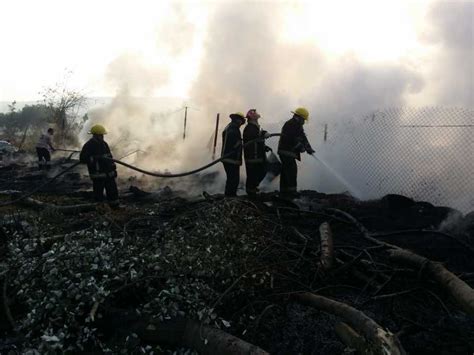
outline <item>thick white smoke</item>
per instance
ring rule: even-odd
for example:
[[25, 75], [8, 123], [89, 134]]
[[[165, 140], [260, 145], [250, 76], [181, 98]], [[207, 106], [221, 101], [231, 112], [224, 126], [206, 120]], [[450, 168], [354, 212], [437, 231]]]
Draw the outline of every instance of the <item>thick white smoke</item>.
[[[221, 129], [227, 124], [229, 113], [256, 107], [262, 115], [261, 124], [268, 131], [279, 132], [283, 123], [291, 116], [290, 111], [299, 106], [307, 106], [312, 116], [305, 129], [319, 156], [347, 181], [366, 199], [385, 193], [409, 192], [413, 196], [430, 199], [425, 186], [436, 183], [436, 194], [444, 196], [432, 201], [471, 209], [472, 202], [455, 203], [461, 193], [457, 187], [455, 196], [451, 196], [453, 189], [443, 185], [443, 178], [456, 169], [464, 174], [473, 171], [468, 158], [456, 156], [456, 151], [438, 162], [444, 166], [434, 170], [428, 167], [430, 159], [437, 159], [441, 141], [448, 149], [454, 140], [469, 143], [465, 135], [439, 130], [434, 134], [406, 135], [400, 127], [406, 124], [433, 123], [428, 116], [428, 121], [418, 120], [408, 111], [398, 111], [384, 118], [383, 113], [386, 108], [423, 105], [472, 107], [473, 79], [472, 2], [440, 2], [431, 5], [420, 38], [429, 48], [416, 62], [426, 60], [426, 65], [415, 66], [408, 59], [368, 64], [352, 52], [338, 56], [326, 54], [315, 42], [292, 42], [282, 36], [281, 31], [289, 4], [274, 2], [222, 2], [214, 5], [208, 21], [202, 56], [197, 75], [189, 92], [191, 105], [200, 109], [189, 113], [187, 141], [181, 141], [182, 117], [177, 115], [173, 120], [171, 111], [152, 120], [153, 113], [167, 111], [148, 107], [133, 99], [130, 105], [130, 91], [143, 95], [163, 86], [167, 79], [166, 68], [143, 68], [140, 59], [127, 54], [110, 64], [108, 75], [118, 85], [120, 94], [98, 117], [122, 133], [129, 132], [126, 141], [139, 141], [139, 148], [151, 152], [143, 163], [149, 168], [180, 171], [195, 167], [210, 160], [209, 142], [213, 134], [216, 113], [221, 112]], [[311, 188], [327, 192], [348, 190], [324, 165], [305, 156], [300, 167], [299, 188]], [[196, 41], [196, 36], [183, 8], [178, 6], [174, 18], [166, 27], [170, 30], [168, 52], [181, 57], [187, 54], [185, 43]], [[375, 115], [380, 126], [371, 126], [374, 133], [367, 135], [367, 118], [378, 110], [382, 113]], [[404, 153], [410, 145], [421, 147], [419, 159], [412, 159]], [[436, 123], [467, 123], [458, 119], [452, 120], [437, 111]], [[460, 187], [472, 195], [474, 188], [467, 184]], [[323, 141], [324, 125], [328, 125], [328, 141]], [[372, 188], [376, 179], [380, 188]], [[415, 174], [402, 173], [414, 169]], [[358, 138], [361, 144], [354, 145]]]

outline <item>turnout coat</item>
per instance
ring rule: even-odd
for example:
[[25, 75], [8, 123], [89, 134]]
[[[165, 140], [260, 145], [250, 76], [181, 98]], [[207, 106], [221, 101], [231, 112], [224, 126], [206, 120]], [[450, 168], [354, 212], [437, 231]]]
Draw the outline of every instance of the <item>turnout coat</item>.
[[80, 155], [80, 162], [86, 164], [88, 168], [90, 178], [93, 179], [115, 178], [117, 176], [115, 163], [113, 161], [103, 158], [113, 158], [108, 144], [104, 141], [93, 137], [83, 145]]

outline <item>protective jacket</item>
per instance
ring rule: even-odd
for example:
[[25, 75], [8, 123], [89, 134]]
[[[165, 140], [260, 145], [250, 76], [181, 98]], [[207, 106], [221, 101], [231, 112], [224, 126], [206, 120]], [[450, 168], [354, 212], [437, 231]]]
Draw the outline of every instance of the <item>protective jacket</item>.
[[226, 163], [240, 166], [242, 163], [242, 137], [239, 126], [236, 123], [232, 122], [222, 131], [222, 145], [221, 158], [229, 154], [231, 155], [222, 160], [223, 163]]
[[112, 154], [108, 145], [105, 141], [92, 137], [89, 141], [84, 144], [80, 154], [80, 162], [87, 164], [90, 178], [94, 179], [115, 178], [117, 175], [116, 170], [116, 166], [114, 162], [103, 158], [112, 158]]
[[[265, 141], [263, 138], [266, 132], [261, 129], [257, 122], [249, 121], [243, 131], [244, 155], [246, 164], [260, 164], [265, 163], [266, 158], [265, 149]], [[261, 138], [263, 139], [247, 144], [248, 143], [255, 140]]]
[[278, 154], [282, 156], [293, 158], [301, 161], [301, 152], [312, 150], [305, 133], [302, 124], [297, 121], [296, 119], [292, 118], [285, 123], [282, 129], [278, 147]]

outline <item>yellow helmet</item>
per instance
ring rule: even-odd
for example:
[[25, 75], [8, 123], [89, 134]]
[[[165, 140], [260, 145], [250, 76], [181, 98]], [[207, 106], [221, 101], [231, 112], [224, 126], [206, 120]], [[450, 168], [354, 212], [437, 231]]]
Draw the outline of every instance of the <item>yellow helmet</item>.
[[107, 134], [107, 132], [104, 126], [97, 124], [93, 126], [92, 126], [89, 132], [90, 134], [101, 135]]
[[295, 111], [291, 111], [292, 113], [301, 117], [306, 121], [307, 121], [309, 117], [309, 113], [307, 109], [303, 107], [298, 107]]
[[235, 112], [237, 113], [233, 113], [228, 116], [232, 119], [235, 118], [239, 118], [243, 120], [245, 120], [245, 115], [241, 112]]

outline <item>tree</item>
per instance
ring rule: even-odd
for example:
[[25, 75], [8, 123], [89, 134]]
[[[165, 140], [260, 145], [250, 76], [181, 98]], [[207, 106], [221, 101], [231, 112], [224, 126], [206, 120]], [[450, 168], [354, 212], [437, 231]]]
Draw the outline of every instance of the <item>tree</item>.
[[51, 120], [54, 124], [58, 132], [58, 136], [62, 141], [62, 143], [77, 143], [77, 134], [80, 130], [85, 122], [83, 118], [79, 120], [79, 110], [86, 104], [86, 96], [77, 90], [67, 88], [67, 77], [72, 72], [68, 72], [64, 81], [56, 83], [54, 86], [45, 88], [40, 94], [42, 95], [44, 104], [48, 107], [51, 113]]
[[21, 110], [17, 110], [14, 101], [9, 107], [9, 112], [5, 113], [0, 113], [0, 129], [2, 133], [2, 137], [11, 141], [21, 149], [25, 143], [25, 142], [34, 144], [35, 143], [28, 140], [29, 136], [33, 140], [37, 139], [37, 135], [30, 133], [44, 129], [50, 122], [51, 113], [48, 107], [41, 104], [24, 106]]
[[17, 103], [15, 99], [13, 102], [12, 100], [12, 103], [8, 105], [9, 112], [11, 113], [15, 113], [16, 111], [16, 105]]

